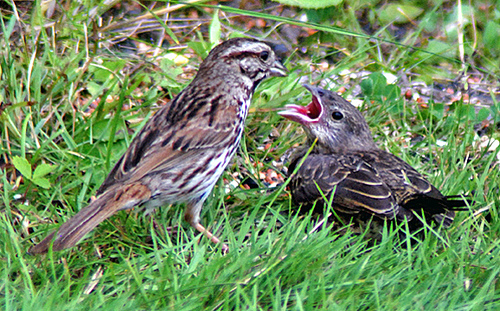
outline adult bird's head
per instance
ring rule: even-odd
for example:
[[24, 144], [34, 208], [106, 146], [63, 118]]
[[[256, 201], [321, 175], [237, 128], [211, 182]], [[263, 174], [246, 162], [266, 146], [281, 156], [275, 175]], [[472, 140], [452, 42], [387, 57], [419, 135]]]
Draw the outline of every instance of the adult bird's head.
[[268, 77], [281, 77], [286, 76], [288, 71], [281, 63], [273, 49], [267, 43], [253, 39], [247, 38], [235, 38], [226, 41], [215, 47], [206, 58], [200, 67], [198, 76], [205, 76], [206, 72], [210, 71], [212, 76], [220, 71], [227, 79], [231, 79], [233, 74], [247, 78], [247, 83], [251, 83], [252, 90], [256, 88], [261, 81]]

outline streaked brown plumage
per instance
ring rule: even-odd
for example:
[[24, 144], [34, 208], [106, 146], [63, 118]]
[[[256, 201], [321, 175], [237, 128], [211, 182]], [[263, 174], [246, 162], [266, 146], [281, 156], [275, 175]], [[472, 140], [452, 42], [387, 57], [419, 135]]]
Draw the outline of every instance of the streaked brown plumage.
[[204, 202], [237, 149], [239, 144], [252, 95], [258, 84], [264, 79], [271, 76], [286, 76], [286, 70], [268, 45], [262, 42], [251, 39], [238, 38], [226, 41], [214, 48], [202, 63], [196, 76], [190, 84], [168, 104], [157, 112], [134, 139], [127, 150], [112, 170], [97, 192], [97, 199], [87, 206], [61, 226], [58, 230], [30, 249], [30, 253], [45, 253], [53, 240], [53, 250], [61, 250], [74, 245], [100, 223], [118, 211], [143, 205], [148, 208], [174, 203], [186, 202], [185, 219], [198, 231], [203, 232], [215, 242], [220, 241], [201, 225], [199, 215]]
[[329, 200], [333, 192], [333, 208], [343, 214], [352, 215], [373, 215], [383, 219], [393, 219], [402, 220], [406, 218], [410, 224], [418, 227], [423, 225], [413, 213], [423, 214], [427, 218], [431, 218], [447, 227], [453, 222], [454, 210], [467, 204], [464, 200], [453, 200], [454, 197], [446, 197], [411, 166], [399, 158], [378, 148], [373, 140], [367, 123], [359, 111], [342, 97], [332, 92], [311, 86], [304, 85], [312, 94], [312, 101], [308, 106], [287, 105], [286, 110], [279, 112], [282, 116], [297, 122], [303, 126], [308, 136], [308, 145], [293, 155], [288, 171], [292, 174], [316, 138], [316, 144], [296, 173], [291, 178], [290, 188], [293, 200], [296, 204], [311, 205], [316, 201], [325, 202], [321, 193]]

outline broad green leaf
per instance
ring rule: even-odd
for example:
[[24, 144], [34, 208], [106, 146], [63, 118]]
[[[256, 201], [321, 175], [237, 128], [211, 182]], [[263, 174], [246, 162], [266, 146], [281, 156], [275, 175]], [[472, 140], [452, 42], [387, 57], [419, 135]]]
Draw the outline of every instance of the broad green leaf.
[[459, 103], [457, 107], [457, 114], [460, 118], [464, 118], [470, 120], [472, 120], [476, 118], [476, 116], [475, 109], [473, 105], [466, 105], [460, 102], [457, 103]]
[[500, 35], [500, 25], [497, 23], [493, 21], [488, 21], [485, 28], [483, 32], [483, 41], [485, 45], [485, 47], [491, 50], [492, 54], [497, 56], [500, 52], [500, 40], [498, 40], [498, 39]]
[[31, 178], [35, 179], [40, 178], [46, 175], [51, 172], [55, 169], [55, 166], [48, 164], [41, 164], [37, 166], [33, 173], [33, 177]]
[[217, 45], [220, 41], [221, 35], [221, 25], [218, 17], [219, 11], [220, 10], [215, 10], [213, 16], [209, 29], [209, 39], [212, 46], [213, 46]]
[[385, 88], [387, 85], [387, 79], [383, 74], [379, 72], [371, 73], [369, 77], [373, 80], [374, 84], [374, 94], [379, 95], [385, 95], [384, 92]]
[[456, 49], [451, 45], [445, 42], [444, 42], [437, 40], [429, 40], [428, 46], [427, 46], [426, 50], [433, 53], [449, 57], [453, 57], [455, 55], [455, 51]]
[[432, 12], [426, 12], [425, 16], [422, 19], [421, 17], [421, 21], [420, 25], [428, 32], [434, 32], [438, 24], [440, 15], [436, 12], [434, 11], [430, 11]]
[[294, 6], [307, 9], [319, 9], [337, 5], [343, 2], [343, 0], [320, 0], [322, 1], [314, 0], [272, 0], [286, 5]]
[[418, 51], [415, 53], [415, 57], [424, 61], [431, 62], [438, 62], [442, 59], [441, 56], [452, 58], [456, 55], [456, 48], [449, 44], [445, 42], [437, 40], [429, 40], [427, 47], [426, 46], [425, 50], [431, 53], [427, 53], [423, 51]]
[[477, 119], [478, 121], [482, 121], [488, 118], [490, 114], [490, 110], [486, 108], [481, 108], [477, 113]]
[[35, 179], [32, 179], [32, 182], [36, 185], [45, 189], [49, 189], [50, 187], [50, 183], [48, 179], [44, 178], [39, 178]]
[[22, 175], [28, 179], [31, 179], [32, 177], [31, 165], [30, 164], [26, 159], [18, 156], [14, 156], [12, 159], [12, 162], [14, 166]]
[[379, 9], [379, 19], [382, 24], [397, 23], [406, 23], [415, 20], [424, 10], [418, 6], [408, 5], [394, 4], [390, 4]]
[[196, 53], [204, 59], [206, 58], [209, 52], [210, 48], [206, 42], [202, 41], [191, 41], [187, 43], [188, 47], [194, 50], [195, 54]]
[[444, 115], [445, 111], [445, 105], [441, 103], [435, 104], [437, 103], [433, 103], [431, 107], [432, 107], [431, 111], [430, 111], [433, 116], [438, 119], [442, 119]]
[[390, 84], [386, 86], [385, 86], [383, 95], [385, 96], [387, 101], [395, 100], [399, 99], [401, 96], [401, 90], [398, 85]]
[[108, 83], [112, 80], [118, 78], [116, 73], [123, 69], [123, 67], [127, 64], [126, 60], [117, 59], [119, 60], [112, 60], [114, 61], [108, 60], [100, 64], [93, 64], [89, 67], [89, 71], [93, 73], [93, 80], [97, 82]]
[[360, 86], [362, 90], [362, 93], [366, 96], [371, 96], [373, 93], [373, 80], [368, 78], [365, 78], [367, 79], [363, 79], [360, 83]]

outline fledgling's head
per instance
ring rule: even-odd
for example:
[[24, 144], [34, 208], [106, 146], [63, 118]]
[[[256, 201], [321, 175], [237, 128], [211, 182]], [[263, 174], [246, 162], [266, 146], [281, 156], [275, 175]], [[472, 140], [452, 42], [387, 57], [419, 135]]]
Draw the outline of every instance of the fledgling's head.
[[309, 139], [312, 141], [318, 139], [317, 146], [325, 151], [335, 153], [342, 152], [348, 150], [357, 150], [362, 151], [376, 148], [369, 127], [361, 113], [350, 103], [340, 96], [330, 91], [308, 85], [303, 86], [312, 93], [312, 102], [306, 106], [295, 105], [291, 104], [285, 106], [285, 110], [279, 112], [280, 115], [293, 121], [300, 123], [305, 129]]

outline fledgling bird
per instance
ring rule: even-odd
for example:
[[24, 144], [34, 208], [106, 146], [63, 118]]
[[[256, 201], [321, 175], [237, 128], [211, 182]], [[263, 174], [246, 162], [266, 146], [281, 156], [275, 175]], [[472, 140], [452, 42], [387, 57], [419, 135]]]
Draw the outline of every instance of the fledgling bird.
[[120, 210], [129, 209], [140, 205], [150, 208], [173, 203], [186, 203], [185, 218], [196, 230], [206, 234], [214, 243], [219, 243], [218, 238], [214, 236], [200, 224], [200, 213], [203, 204], [239, 146], [252, 95], [260, 82], [269, 77], [287, 76], [287, 71], [268, 44], [253, 39], [237, 38], [228, 40], [215, 47], [201, 64], [198, 72], [192, 82], [171, 101], [157, 112], [146, 124], [111, 171], [97, 192], [97, 198], [42, 241], [28, 251], [33, 254], [47, 252], [52, 242], [54, 251], [72, 247], [99, 224]]
[[412, 167], [401, 159], [378, 148], [373, 140], [369, 127], [361, 113], [347, 101], [335, 93], [316, 87], [304, 85], [312, 94], [312, 102], [306, 106], [288, 105], [279, 114], [302, 125], [306, 132], [308, 139], [307, 145], [292, 156], [288, 172], [292, 174], [316, 138], [316, 144], [295, 175], [291, 175], [290, 188], [293, 201], [298, 205], [311, 206], [316, 201], [325, 204], [324, 195], [328, 201], [333, 194], [332, 207], [340, 214], [351, 217], [364, 217], [373, 215], [379, 218], [400, 221], [406, 218], [412, 228], [423, 227], [422, 223], [414, 214], [430, 218], [446, 227], [450, 226], [454, 218], [454, 211], [466, 205], [465, 200], [452, 200], [457, 196], [445, 196]]

